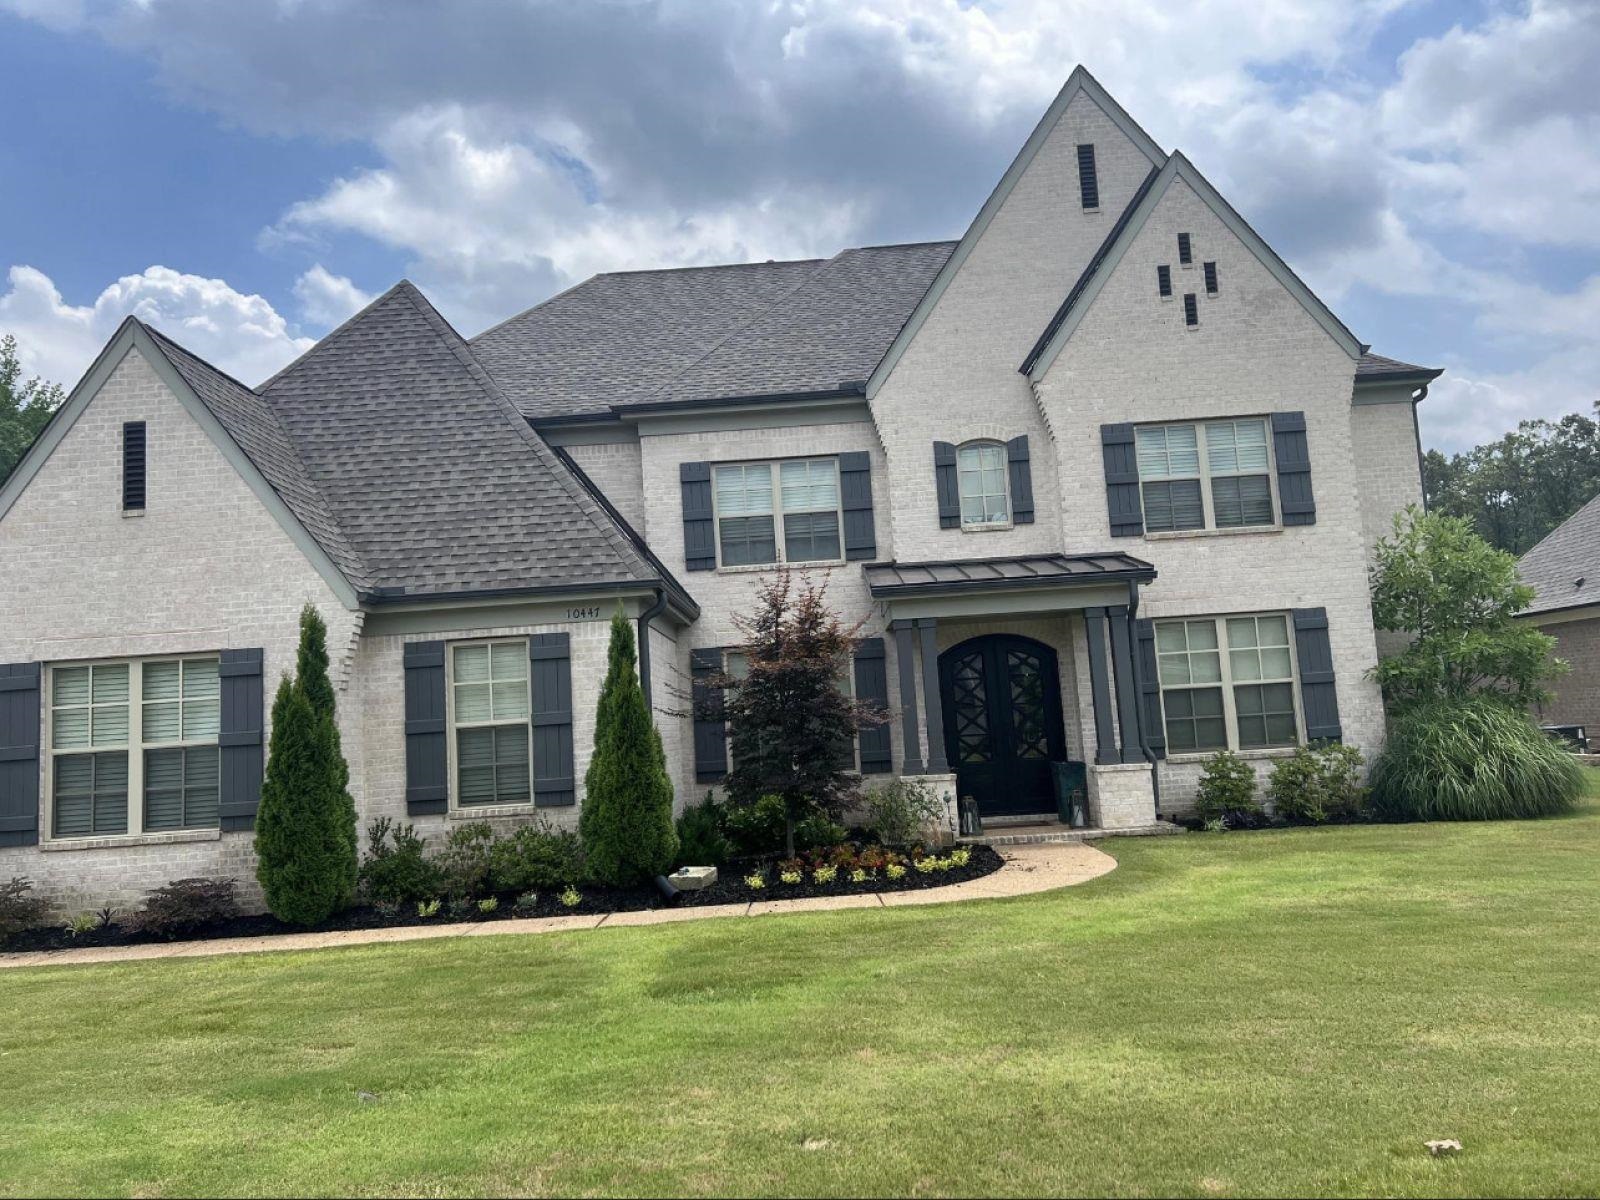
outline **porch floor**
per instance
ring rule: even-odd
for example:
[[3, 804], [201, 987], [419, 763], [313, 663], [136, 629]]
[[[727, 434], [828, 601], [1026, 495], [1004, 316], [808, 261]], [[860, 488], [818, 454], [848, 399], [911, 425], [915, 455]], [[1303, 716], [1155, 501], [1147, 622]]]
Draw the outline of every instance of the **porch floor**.
[[1057, 844], [1080, 843], [1117, 836], [1160, 836], [1185, 833], [1184, 827], [1160, 820], [1150, 825], [1113, 829], [1091, 828], [1074, 828], [1055, 821], [1026, 824], [990, 824], [983, 835], [957, 837], [958, 844], [985, 845], [993, 847], [1032, 844]]

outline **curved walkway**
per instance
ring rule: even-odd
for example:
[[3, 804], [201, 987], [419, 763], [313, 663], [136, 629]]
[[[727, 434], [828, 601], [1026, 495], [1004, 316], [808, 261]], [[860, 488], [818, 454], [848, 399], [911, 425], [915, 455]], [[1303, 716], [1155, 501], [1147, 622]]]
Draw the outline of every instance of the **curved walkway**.
[[656, 925], [683, 921], [846, 909], [893, 908], [1025, 895], [1083, 883], [1115, 869], [1116, 861], [1099, 849], [1080, 843], [1019, 845], [997, 848], [1006, 862], [999, 870], [978, 879], [929, 890], [862, 894], [611, 913], [346, 931], [318, 932], [9, 954], [0, 954], [0, 968], [101, 963], [324, 948], [452, 937], [543, 933], [586, 929]]

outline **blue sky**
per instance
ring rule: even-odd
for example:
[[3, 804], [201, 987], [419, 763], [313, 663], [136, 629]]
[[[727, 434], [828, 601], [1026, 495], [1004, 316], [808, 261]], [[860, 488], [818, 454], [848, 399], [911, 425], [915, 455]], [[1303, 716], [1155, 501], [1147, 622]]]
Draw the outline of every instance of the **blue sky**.
[[1361, 337], [1380, 352], [1449, 369], [1423, 407], [1425, 440], [1450, 450], [1497, 435], [1521, 418], [1590, 410], [1600, 375], [1600, 4], [1377, 0], [1197, 0], [1108, 5], [1098, 0], [610, 0], [388, 4], [387, 0], [0, 0], [10, 115], [0, 147], [0, 329], [19, 336], [28, 368], [70, 384], [125, 314], [134, 311], [250, 382], [260, 380], [401, 275], [412, 277], [468, 335], [599, 270], [832, 254], [843, 246], [958, 236], [1074, 64], [1084, 62], [1164, 147], [1183, 149]]

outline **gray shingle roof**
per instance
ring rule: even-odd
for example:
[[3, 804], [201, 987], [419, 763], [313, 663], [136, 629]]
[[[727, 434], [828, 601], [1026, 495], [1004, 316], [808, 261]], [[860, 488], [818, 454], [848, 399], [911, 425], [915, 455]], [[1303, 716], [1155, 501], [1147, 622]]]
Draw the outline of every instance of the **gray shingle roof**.
[[832, 392], [867, 379], [955, 246], [953, 241], [851, 249], [829, 259], [600, 275], [475, 337], [472, 350], [526, 416], [543, 419], [599, 414], [637, 405], [744, 396]]
[[1444, 373], [1442, 368], [1427, 368], [1366, 351], [1358, 361], [1355, 376], [1357, 382], [1381, 382], [1387, 379], [1433, 379]]
[[1525, 554], [1519, 562], [1519, 572], [1523, 580], [1535, 588], [1538, 595], [1527, 611], [1533, 613], [1590, 605], [1600, 605], [1600, 494], [1582, 508]]
[[1052, 587], [1104, 583], [1110, 580], [1130, 578], [1155, 578], [1155, 568], [1147, 562], [1122, 552], [1090, 555], [1057, 554], [930, 562], [865, 564], [864, 572], [873, 597], [915, 594], [947, 594], [1046, 586]]

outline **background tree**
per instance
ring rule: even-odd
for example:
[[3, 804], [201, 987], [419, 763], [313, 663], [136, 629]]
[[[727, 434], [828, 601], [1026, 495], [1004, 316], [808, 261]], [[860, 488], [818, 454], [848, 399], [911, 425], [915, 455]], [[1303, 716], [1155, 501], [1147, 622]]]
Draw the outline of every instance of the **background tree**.
[[1437, 513], [1424, 514], [1414, 507], [1395, 517], [1393, 535], [1376, 546], [1372, 593], [1373, 617], [1378, 628], [1414, 635], [1405, 650], [1381, 660], [1374, 673], [1392, 707], [1398, 710], [1433, 700], [1486, 694], [1524, 707], [1545, 696], [1543, 682], [1565, 671], [1567, 665], [1552, 657], [1556, 641], [1513, 618], [1533, 600], [1534, 590], [1518, 580], [1515, 557], [1486, 543], [1466, 520]]
[[586, 775], [586, 792], [579, 820], [588, 873], [599, 881], [615, 885], [631, 884], [671, 870], [679, 844], [673, 820], [673, 790], [660, 737], [651, 719], [636, 670], [636, 651], [632, 626], [619, 608], [611, 622], [608, 670], [598, 702], [594, 748]]
[[32, 377], [24, 381], [15, 337], [9, 334], [0, 337], [0, 483], [4, 482], [24, 453], [65, 398], [60, 385]]
[[733, 763], [724, 783], [731, 804], [754, 806], [763, 796], [776, 795], [784, 800], [786, 851], [793, 857], [795, 823], [816, 812], [836, 820], [859, 799], [859, 781], [853, 773], [853, 740], [858, 729], [888, 719], [878, 708], [855, 701], [840, 684], [851, 664], [860, 625], [846, 626], [826, 602], [825, 587], [806, 580], [798, 585], [785, 569], [760, 586], [753, 615], [734, 619], [743, 636], [747, 670], [742, 676], [724, 672], [710, 682], [722, 690], [724, 715], [730, 727]]

